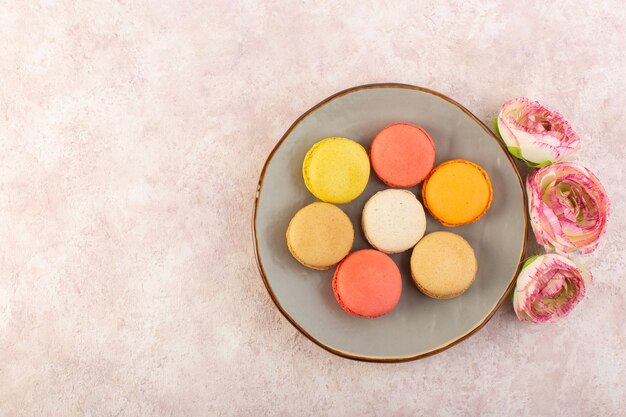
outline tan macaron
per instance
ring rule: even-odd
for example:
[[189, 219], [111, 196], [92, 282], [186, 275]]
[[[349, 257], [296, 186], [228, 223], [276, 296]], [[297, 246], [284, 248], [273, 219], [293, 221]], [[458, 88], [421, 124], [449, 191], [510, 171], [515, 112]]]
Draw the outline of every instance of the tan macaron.
[[385, 253], [399, 253], [412, 248], [423, 237], [426, 227], [426, 219], [423, 207], [414, 194], [407, 190], [395, 189], [387, 189], [377, 193], [368, 200], [364, 207], [362, 214], [362, 227], [366, 238], [373, 247]]
[[352, 247], [354, 239], [354, 229], [349, 217], [339, 208], [329, 203], [315, 202], [299, 210], [289, 223], [286, 234], [287, 244], [292, 256], [302, 264], [310, 268], [321, 270], [327, 269], [337, 264], [348, 254]]
[[419, 290], [429, 297], [441, 299], [452, 298], [462, 294], [469, 288], [474, 281], [478, 266], [474, 251], [467, 241], [460, 236], [449, 232], [440, 231], [431, 233], [422, 238], [413, 251], [410, 263], [412, 277]]

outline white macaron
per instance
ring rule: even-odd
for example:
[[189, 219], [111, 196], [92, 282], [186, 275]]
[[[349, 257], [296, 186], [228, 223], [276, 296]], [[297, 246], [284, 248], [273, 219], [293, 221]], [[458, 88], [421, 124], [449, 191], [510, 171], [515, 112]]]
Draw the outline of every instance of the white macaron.
[[364, 207], [362, 215], [362, 227], [366, 238], [373, 247], [385, 253], [399, 253], [412, 248], [424, 235], [426, 228], [426, 218], [422, 205], [413, 193], [407, 190], [397, 189], [387, 189], [377, 193], [368, 200]]

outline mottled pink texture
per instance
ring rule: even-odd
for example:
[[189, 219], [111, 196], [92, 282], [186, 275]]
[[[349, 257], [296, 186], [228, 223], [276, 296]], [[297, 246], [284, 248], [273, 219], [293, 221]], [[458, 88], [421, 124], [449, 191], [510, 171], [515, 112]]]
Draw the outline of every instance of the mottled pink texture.
[[579, 147], [580, 139], [567, 120], [559, 113], [549, 109], [541, 103], [522, 97], [509, 100], [503, 104], [497, 118], [499, 133], [509, 149], [517, 156], [525, 160], [533, 166], [544, 166], [556, 162], [571, 159]]
[[[370, 2], [198, 1], [8, 1], [0, 13], [0, 417], [279, 416], [619, 416], [626, 407], [626, 256], [626, 239], [625, 116], [623, 31], [626, 9], [621, 2], [546, 2], [531, 8], [528, 3], [469, 0], [462, 2], [396, 0], [383, 7]], [[613, 203], [613, 215], [599, 248], [583, 260], [595, 277], [583, 300], [564, 322], [534, 326], [518, 321], [508, 300], [483, 329], [462, 343], [436, 356], [404, 364], [368, 364], [339, 358], [314, 345], [283, 318], [269, 298], [255, 265], [250, 228], [254, 194], [264, 160], [290, 124], [308, 108], [339, 90], [359, 84], [387, 81], [405, 82], [433, 88], [459, 101], [486, 123], [507, 98], [523, 94], [564, 111], [582, 138], [579, 158], [601, 178]], [[531, 232], [530, 254], [538, 251]]]
[[598, 177], [586, 168], [576, 164], [560, 162], [537, 170], [528, 175], [526, 185], [529, 203], [530, 220], [537, 242], [549, 252], [553, 251], [566, 254], [573, 252], [588, 254], [595, 250], [606, 230], [610, 209], [610, 203], [605, 190]]
[[513, 304], [516, 315], [520, 320], [538, 323], [556, 322], [567, 316], [585, 295], [586, 285], [591, 283], [591, 274], [585, 268], [562, 255], [554, 254], [546, 254], [527, 261], [518, 277], [514, 291]]

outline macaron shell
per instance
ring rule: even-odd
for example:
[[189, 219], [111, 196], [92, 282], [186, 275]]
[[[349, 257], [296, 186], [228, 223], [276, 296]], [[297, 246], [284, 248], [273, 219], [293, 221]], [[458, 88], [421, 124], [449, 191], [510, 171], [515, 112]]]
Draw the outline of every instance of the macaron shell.
[[477, 272], [478, 266], [474, 251], [467, 241], [460, 236], [449, 232], [440, 231], [431, 233], [423, 238], [414, 248], [410, 262], [412, 278], [420, 291], [431, 298], [445, 299], [455, 297], [464, 293], [474, 281]]
[[349, 218], [340, 208], [328, 203], [317, 202], [304, 207], [295, 214], [288, 226], [286, 234], [287, 244], [289, 251], [296, 260], [307, 267], [320, 270], [327, 269], [337, 264], [348, 254], [352, 247], [354, 239], [354, 228]]
[[358, 197], [364, 190], [369, 180], [370, 168], [369, 158], [365, 149], [358, 143], [350, 139], [333, 137], [325, 139], [315, 144], [306, 154], [302, 168], [305, 185], [314, 196], [323, 201], [336, 204], [343, 204], [348, 203]]
[[373, 168], [379, 179], [390, 187], [405, 188], [416, 186], [424, 180], [433, 167], [435, 160], [435, 146], [433, 141], [426, 131], [420, 127], [409, 123], [395, 123], [381, 130], [374, 139], [370, 147], [370, 156]]
[[425, 181], [422, 188], [422, 196], [424, 204], [433, 217], [437, 219], [442, 225], [451, 227], [471, 223], [482, 217], [491, 205], [493, 191], [489, 177], [485, 171], [478, 165], [466, 160], [451, 160], [441, 164], [432, 171]]
[[393, 310], [399, 301], [402, 289], [402, 281], [400, 271], [392, 259], [384, 253], [370, 249], [364, 249], [350, 254], [339, 264], [333, 278], [333, 291], [339, 305], [347, 312], [351, 314], [368, 318], [374, 318], [379, 317]]
[[424, 209], [413, 193], [407, 190], [387, 189], [377, 193], [368, 200], [364, 207], [362, 214], [362, 228], [366, 238], [373, 247], [385, 253], [399, 253], [412, 248], [424, 235], [426, 228], [426, 219]]

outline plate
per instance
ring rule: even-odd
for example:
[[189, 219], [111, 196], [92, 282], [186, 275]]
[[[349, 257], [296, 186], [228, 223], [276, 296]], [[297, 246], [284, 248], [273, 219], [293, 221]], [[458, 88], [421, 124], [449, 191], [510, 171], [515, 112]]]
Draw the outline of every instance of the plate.
[[[377, 362], [396, 362], [417, 359], [443, 351], [473, 334], [488, 321], [510, 292], [524, 255], [526, 232], [526, 199], [522, 181], [513, 161], [503, 145], [484, 124], [460, 104], [438, 92], [424, 88], [401, 84], [375, 84], [350, 88], [329, 97], [299, 117], [282, 137], [267, 159], [259, 180], [253, 222], [254, 245], [260, 274], [271, 298], [283, 315], [309, 339], [328, 351], [347, 358]], [[454, 299], [436, 300], [422, 295], [412, 282], [409, 265], [411, 250], [392, 256], [402, 272], [403, 285], [402, 296], [396, 308], [388, 315], [375, 319], [360, 318], [345, 313], [335, 301], [331, 283], [334, 270], [317, 271], [304, 267], [292, 258], [286, 244], [285, 232], [292, 216], [301, 208], [317, 200], [306, 188], [302, 176], [302, 162], [307, 151], [315, 142], [330, 136], [348, 137], [368, 148], [376, 133], [389, 124], [402, 121], [420, 125], [430, 134], [436, 144], [436, 165], [450, 159], [466, 159], [477, 163], [487, 171], [493, 185], [493, 201], [486, 215], [475, 223], [453, 228], [445, 228], [427, 214], [427, 233], [439, 230], [448, 230], [463, 236], [474, 247], [479, 267], [475, 282], [466, 293]], [[372, 171], [366, 190], [353, 202], [339, 206], [348, 214], [355, 228], [354, 250], [370, 247], [360, 228], [362, 207], [372, 195], [386, 187]], [[421, 187], [409, 188], [421, 199]]]

